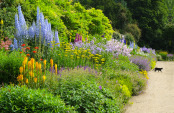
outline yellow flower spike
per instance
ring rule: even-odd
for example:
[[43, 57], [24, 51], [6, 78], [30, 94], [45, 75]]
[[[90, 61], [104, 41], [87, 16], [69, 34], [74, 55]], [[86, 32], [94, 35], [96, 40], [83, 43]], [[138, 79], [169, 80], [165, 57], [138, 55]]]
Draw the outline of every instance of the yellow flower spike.
[[41, 64], [40, 62], [38, 65], [38, 69], [41, 71], [42, 71]]
[[34, 69], [34, 65], [35, 59], [33, 58], [31, 58], [31, 66], [32, 64], [31, 68]]
[[36, 71], [38, 68], [38, 62], [36, 62]]
[[100, 63], [104, 64], [104, 62], [102, 62]]
[[21, 75], [23, 73], [23, 69], [22, 65], [19, 69]]
[[21, 74], [17, 77], [17, 81], [23, 81], [23, 75]]
[[29, 61], [28, 64], [28, 69], [31, 69], [31, 61]]
[[37, 83], [37, 78], [34, 78], [34, 82]]
[[1, 18], [1, 26], [3, 24], [3, 20]]
[[78, 57], [77, 55], [77, 59], [80, 59], [79, 55]]
[[44, 65], [44, 69], [46, 69], [46, 60], [43, 61]]
[[43, 79], [43, 83], [45, 81], [46, 77], [44, 74], [42, 77]]
[[57, 64], [55, 64], [55, 72], [57, 76]]
[[29, 75], [32, 77], [30, 78], [34, 77], [34, 73], [31, 71], [30, 70]]
[[50, 59], [51, 69], [53, 66], [53, 59]]
[[26, 84], [28, 84], [28, 79], [26, 79]]

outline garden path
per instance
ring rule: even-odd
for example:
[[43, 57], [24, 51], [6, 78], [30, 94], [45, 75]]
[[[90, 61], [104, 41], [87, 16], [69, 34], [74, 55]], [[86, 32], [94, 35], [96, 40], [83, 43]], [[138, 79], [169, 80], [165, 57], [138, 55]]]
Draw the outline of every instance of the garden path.
[[150, 71], [148, 74], [149, 78], [146, 90], [141, 94], [139, 96], [135, 96], [131, 98], [129, 102], [134, 104], [131, 104], [125, 107], [126, 110], [125, 113], [174, 113], [174, 62], [170, 62], [161, 61], [157, 62], [156, 67], [163, 67], [163, 68], [162, 72], [160, 72]]

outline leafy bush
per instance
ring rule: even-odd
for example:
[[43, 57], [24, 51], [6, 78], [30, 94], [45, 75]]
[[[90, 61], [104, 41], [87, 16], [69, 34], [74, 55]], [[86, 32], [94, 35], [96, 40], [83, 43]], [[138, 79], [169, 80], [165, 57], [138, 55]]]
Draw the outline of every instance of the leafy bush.
[[[105, 87], [97, 83], [97, 78], [99, 77], [99, 73], [96, 74], [95, 70], [93, 70], [91, 68], [90, 72], [93, 71], [94, 71], [94, 74], [92, 76], [88, 69], [86, 69], [87, 72], [84, 71], [83, 68], [79, 68], [77, 71], [77, 69], [71, 70], [67, 72], [63, 72], [61, 76], [62, 77], [55, 76], [56, 78], [50, 84], [52, 84], [50, 88], [49, 86], [50, 91], [57, 95], [61, 95], [60, 96], [65, 102], [67, 104], [75, 107], [76, 110], [81, 113], [92, 112], [98, 112], [119, 113], [120, 109], [119, 111], [118, 103], [114, 98], [110, 92], [110, 91], [104, 88]], [[49, 79], [48, 82], [49, 83]]]
[[167, 60], [167, 56], [168, 52], [164, 51], [162, 51], [158, 53], [160, 54], [158, 55], [161, 55], [163, 60]]
[[133, 71], [138, 71], [139, 70], [138, 66], [133, 63], [132, 64], [129, 60], [129, 57], [121, 55], [119, 55], [118, 58], [113, 58], [112, 56], [108, 57], [108, 58], [105, 63], [105, 69], [107, 70], [108, 69], [119, 70], [130, 71], [135, 72]]
[[3, 113], [9, 113], [16, 112], [20, 113], [27, 112], [33, 112], [37, 113], [46, 112], [62, 112], [60, 113], [69, 112], [73, 113], [73, 109], [70, 107], [65, 106], [65, 104], [58, 96], [54, 96], [46, 91], [47, 90], [43, 90], [37, 89], [39, 90], [28, 89], [28, 88], [24, 86], [20, 87], [16, 86], [8, 86], [4, 88], [1, 88], [0, 91], [0, 111]]
[[125, 39], [127, 42], [127, 44], [131, 44], [130, 43], [135, 41], [135, 40], [132, 34], [130, 33], [126, 33], [125, 35]]
[[22, 64], [24, 58], [21, 56], [23, 56], [25, 55], [18, 52], [19, 51], [14, 51], [10, 53], [6, 52], [0, 51], [0, 85], [3, 81], [3, 83], [10, 83], [8, 82], [16, 83], [17, 81], [17, 79], [16, 79], [19, 73], [19, 68]]
[[162, 56], [158, 54], [156, 56], [158, 61], [162, 61]]
[[[4, 28], [5, 32], [4, 34], [10, 38], [11, 38], [15, 37], [13, 36], [15, 32], [14, 25], [15, 27], [14, 21], [15, 23], [15, 14], [17, 11], [16, 7], [20, 4], [26, 20], [27, 25], [31, 25], [31, 24], [36, 18], [37, 6], [39, 7], [45, 16], [45, 18], [47, 18], [49, 23], [51, 23], [53, 29], [58, 30], [59, 32], [60, 40], [67, 41], [70, 37], [71, 35], [72, 39], [76, 38], [72, 35], [75, 33], [84, 33], [82, 34], [84, 38], [84, 39], [89, 36], [93, 36], [97, 34], [98, 38], [103, 38], [100, 36], [104, 33], [105, 33], [105, 37], [109, 40], [112, 36], [113, 32], [112, 27], [108, 18], [103, 14], [101, 10], [91, 9], [87, 10], [79, 3], [72, 3], [71, 1], [67, 0], [62, 1], [58, 0], [46, 0], [42, 1], [38, 0], [31, 1], [13, 0], [13, 2], [9, 2], [9, 0], [3, 0], [2, 4], [0, 4], [0, 6], [3, 10], [0, 11], [1, 14], [6, 14], [4, 15], [0, 15], [0, 18], [4, 20]], [[69, 38], [64, 38], [67, 37]]]
[[145, 57], [135, 55], [130, 57], [130, 61], [135, 64], [139, 67], [139, 70], [143, 70], [150, 71], [151, 68], [150, 61]]

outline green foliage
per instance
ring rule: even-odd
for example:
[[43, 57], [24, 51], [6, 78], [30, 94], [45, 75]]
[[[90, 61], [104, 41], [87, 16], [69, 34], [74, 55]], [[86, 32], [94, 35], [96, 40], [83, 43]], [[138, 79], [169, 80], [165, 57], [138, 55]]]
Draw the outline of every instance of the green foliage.
[[110, 57], [106, 60], [105, 65], [105, 67], [110, 69], [110, 68], [115, 70], [119, 70], [132, 71], [132, 72], [135, 71], [139, 70], [138, 66], [132, 63], [130, 63], [129, 58], [127, 56], [119, 55], [119, 57], [117, 58]]
[[[94, 73], [92, 76], [89, 72], [84, 71], [84, 70], [79, 68], [78, 70], [72, 70], [66, 73], [67, 72], [63, 72], [61, 77], [55, 76], [56, 77], [52, 83], [52, 87], [49, 87], [52, 93], [60, 95], [60, 96], [65, 102], [67, 104], [75, 107], [76, 110], [81, 113], [97, 112], [108, 113], [119, 113], [120, 111], [118, 106], [118, 102], [117, 102], [109, 91], [103, 86], [96, 82], [98, 81], [97, 78], [99, 77], [98, 73], [95, 77]], [[96, 70], [92, 70], [90, 71], [94, 71]], [[101, 85], [101, 90], [100, 88]]]
[[130, 42], [134, 42], [135, 40], [132, 34], [130, 33], [126, 33], [125, 35], [125, 39], [127, 44], [130, 44]]
[[130, 10], [132, 13], [132, 17], [138, 22], [138, 26], [139, 26], [142, 32], [142, 37], [139, 42], [138, 44], [141, 46], [147, 45], [153, 48], [162, 47], [158, 44], [163, 44], [163, 41], [159, 39], [162, 38], [162, 34], [163, 28], [165, 25], [167, 21], [168, 14], [167, 13], [167, 8], [164, 2], [164, 0], [128, 0], [124, 0], [127, 1], [127, 5]]
[[99, 36], [95, 38], [101, 38], [101, 36], [104, 32], [106, 34], [106, 38], [109, 39], [112, 37], [113, 32], [112, 27], [107, 17], [105, 17], [101, 10], [97, 10], [93, 9], [86, 10], [80, 3], [73, 3], [67, 0], [62, 1], [56, 0], [50, 1], [52, 0], [46, 0], [42, 1], [38, 0], [28, 0], [24, 1], [18, 0], [14, 0], [11, 5], [11, 3], [7, 1], [3, 1], [3, 2], [0, 6], [4, 9], [0, 11], [0, 13], [4, 14], [6, 15], [0, 15], [0, 19], [4, 19], [4, 28], [5, 32], [4, 35], [10, 37], [8, 38], [12, 38], [15, 33], [15, 23], [14, 25], [15, 17], [15, 13], [17, 13], [17, 7], [20, 3], [26, 22], [27, 20], [28, 27], [34, 21], [36, 21], [36, 16], [37, 10], [36, 12], [37, 5], [51, 24], [53, 29], [56, 30], [56, 28], [59, 32], [59, 37], [61, 41], [65, 41], [67, 42], [72, 35], [72, 39], [76, 39], [74, 34], [79, 33], [83, 36], [83, 41], [88, 35], [91, 36], [95, 35]]
[[114, 32], [112, 37], [117, 40], [120, 40], [122, 38], [120, 33], [117, 31]]
[[16, 83], [17, 81], [16, 77], [18, 76], [19, 72], [19, 68], [22, 64], [24, 58], [21, 56], [24, 56], [24, 54], [20, 54], [18, 51], [14, 51], [10, 53], [6, 52], [0, 51], [0, 85], [3, 81], [3, 83], [8, 83], [13, 82], [11, 83]]
[[141, 31], [139, 27], [138, 28], [137, 24], [128, 24], [125, 29], [127, 29], [125, 31], [133, 35], [135, 41], [138, 42], [141, 36]]
[[3, 113], [12, 112], [10, 113], [15, 112], [22, 113], [27, 112], [44, 113], [55, 112], [59, 112], [63, 113], [65, 112], [69, 112], [73, 113], [73, 111], [71, 107], [69, 107], [65, 106], [65, 103], [57, 96], [52, 96], [54, 95], [45, 91], [47, 90], [43, 90], [37, 89], [39, 90], [29, 89], [24, 86], [20, 87], [16, 86], [9, 86], [2, 88], [0, 90], [0, 111]]
[[161, 51], [157, 54], [161, 55], [163, 60], [167, 60], [167, 56], [168, 52], [166, 51]]

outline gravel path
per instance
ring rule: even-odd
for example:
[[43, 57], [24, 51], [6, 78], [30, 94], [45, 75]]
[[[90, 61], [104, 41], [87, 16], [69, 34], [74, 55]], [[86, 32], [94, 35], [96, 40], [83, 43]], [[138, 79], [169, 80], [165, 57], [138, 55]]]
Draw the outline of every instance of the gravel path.
[[157, 72], [151, 71], [148, 73], [149, 79], [148, 81], [147, 88], [141, 95], [132, 97], [130, 100], [130, 103], [134, 103], [127, 106], [126, 109], [125, 113], [174, 113], [174, 62], [168, 62], [160, 61], [159, 63], [158, 61], [156, 67], [163, 67], [163, 68], [162, 72]]

